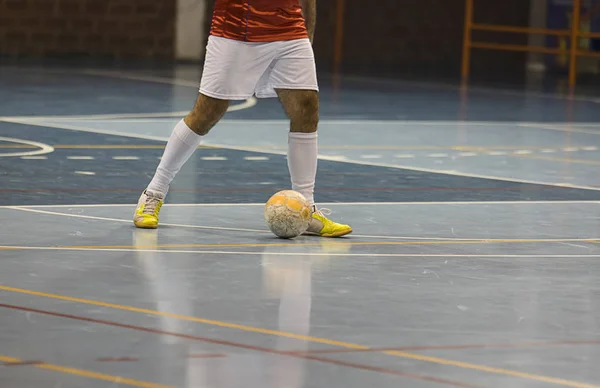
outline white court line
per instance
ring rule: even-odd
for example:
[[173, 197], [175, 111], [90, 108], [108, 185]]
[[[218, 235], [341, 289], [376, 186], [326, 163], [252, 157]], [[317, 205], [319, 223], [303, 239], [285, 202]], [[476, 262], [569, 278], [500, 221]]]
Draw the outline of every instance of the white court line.
[[124, 137], [158, 141], [164, 142], [168, 141], [168, 137], [154, 136], [149, 135], [125, 134], [118, 131], [97, 129], [78, 126], [74, 126], [67, 124], [56, 124], [23, 118], [0, 118], [0, 121], [9, 122], [19, 124], [60, 129], [64, 129], [74, 131], [92, 133], [103, 134]]
[[[42, 214], [62, 216], [76, 218], [88, 219], [106, 221], [125, 223], [132, 223], [132, 220], [103, 217], [89, 216], [84, 215], [63, 213], [46, 211], [15, 206], [8, 206], [7, 209], [19, 210], [22, 211]], [[261, 230], [238, 228], [217, 227], [211, 226], [190, 225], [184, 224], [161, 223], [162, 226], [178, 227], [202, 229], [230, 231], [260, 233], [271, 233], [266, 230]]]
[[[508, 238], [472, 238], [424, 237], [402, 236], [385, 236], [363, 235], [352, 234], [351, 237], [357, 237], [377, 239], [423, 240], [424, 241], [436, 240], [449, 241], [483, 241], [487, 242], [502, 241], [506, 241]], [[20, 211], [50, 215], [62, 216], [66, 217], [88, 219], [124, 223], [133, 223], [130, 220], [104, 217], [90, 216], [78, 214], [63, 213], [47, 211], [17, 206], [6, 206], [2, 208]], [[183, 224], [161, 223], [162, 226], [166, 226], [186, 228], [248, 232], [255, 233], [272, 233], [266, 230], [205, 226]], [[600, 238], [594, 237], [588, 238], [574, 238], [534, 239], [538, 242], [555, 242], [559, 243], [572, 242], [589, 242], [589, 240], [599, 240]]]
[[[398, 206], [447, 205], [451, 206], [458, 205], [533, 205], [574, 204], [600, 204], [600, 200], [550, 200], [548, 201], [448, 201], [426, 202], [319, 202], [319, 206]], [[15, 207], [22, 208], [92, 208], [115, 207], [131, 207], [137, 205], [133, 203], [131, 204], [76, 204], [36, 205], [22, 205], [16, 206], [12, 205], [0, 206], [0, 209], [5, 208], [11, 209]], [[235, 207], [258, 206], [264, 206], [264, 203], [177, 203], [172, 204], [166, 203], [162, 207]]]
[[[146, 120], [131, 120], [138, 118], [142, 119], [157, 118], [183, 118], [190, 112], [188, 111], [168, 112], [146, 113], [118, 114], [107, 114], [85, 115], [76, 115], [36, 116], [0, 116], [0, 121], [21, 120], [41, 121], [50, 120], [79, 121], [90, 120], [96, 120], [143, 122]], [[253, 97], [239, 104], [229, 106], [227, 111], [231, 112], [249, 109], [257, 104], [257, 100]], [[154, 122], [157, 120], [147, 120], [148, 121]], [[128, 120], [118, 120], [120, 119], [130, 119]]]
[[205, 156], [200, 158], [202, 159], [200, 160], [211, 161], [224, 161], [229, 159], [227, 157], [213, 156]]
[[115, 160], [139, 160], [140, 158], [136, 156], [113, 156], [112, 159]]
[[0, 157], [13, 157], [34, 156], [47, 154], [53, 152], [54, 148], [51, 146], [43, 143], [27, 140], [8, 137], [0, 137], [0, 141], [21, 144], [30, 145], [34, 147], [40, 148], [39, 150], [27, 151], [22, 152], [0, 153]]
[[[0, 120], [6, 119], [47, 120], [53, 119], [70, 120], [84, 120], [107, 119], [132, 118], [169, 117], [183, 117], [189, 113], [189, 109], [188, 111], [158, 113], [143, 113], [121, 114], [76, 115], [64, 116], [20, 116], [4, 117], [0, 116]], [[181, 86], [199, 88], [199, 82], [177, 79], [118, 72], [90, 70], [78, 71], [79, 74], [95, 76], [115, 78], [139, 81], [159, 83]], [[238, 111], [248, 109], [257, 105], [257, 100], [254, 96], [241, 103], [236, 105], [232, 105], [228, 108], [228, 112]]]
[[96, 159], [92, 156], [67, 156], [67, 159], [72, 160], [93, 160]]
[[[457, 171], [440, 170], [403, 165], [384, 163], [377, 163], [358, 160], [330, 158], [326, 156], [320, 156], [320, 160], [325, 160], [343, 163], [381, 167], [400, 169], [438, 174], [503, 181], [507, 182], [560, 187], [565, 186], [552, 182], [520, 179], [478, 174], [464, 173]], [[78, 126], [66, 125], [60, 124], [38, 123], [33, 121], [21, 120], [13, 120], [3, 119], [1, 120], [22, 124], [56, 128], [84, 132], [105, 134], [124, 137], [139, 138], [149, 140], [163, 141], [168, 141], [168, 137], [162, 137], [137, 134], [131, 134], [108, 130], [101, 130]], [[266, 154], [286, 155], [286, 151], [278, 151], [274, 150], [249, 147], [241, 147], [210, 143], [205, 145], [212, 147], [232, 150], [236, 150]], [[572, 188], [595, 191], [600, 191], [600, 187], [596, 187], [579, 185], [568, 185]]]
[[[482, 127], [497, 126], [514, 126], [540, 125], [545, 126], [547, 125], [561, 127], [559, 126], [582, 127], [590, 127], [600, 128], [600, 123], [578, 123], [550, 122], [546, 123], [542, 122], [531, 122], [527, 121], [519, 122], [483, 121], [438, 120], [434, 121], [416, 120], [348, 120], [324, 119], [319, 123], [321, 124], [345, 125], [343, 126], [358, 125], [363, 127], [367, 124], [388, 126], [392, 125], [405, 126], [478, 126]], [[279, 126], [289, 124], [289, 120], [258, 120], [236, 119], [227, 119], [219, 121], [223, 123], [236, 123], [245, 122], [260, 125], [275, 125]]]
[[[132, 252], [163, 253], [195, 254], [230, 255], [275, 256], [301, 256], [334, 257], [427, 257], [436, 258], [434, 257], [444, 258], [452, 257], [463, 258], [600, 258], [600, 254], [581, 255], [573, 254], [550, 254], [546, 255], [542, 254], [443, 254], [420, 254], [398, 253], [332, 253], [310, 252], [280, 252], [254, 251], [222, 251], [200, 250], [179, 250], [157, 249], [137, 249], [133, 248], [129, 249], [89, 248], [51, 247], [19, 246], [0, 246], [0, 249], [5, 249], [45, 251], [114, 252]], [[299, 243], [298, 247], [303, 247]]]
[[245, 159], [243, 160], [252, 161], [266, 161], [270, 159], [268, 157], [256, 156], [247, 156], [243, 158]]
[[[134, 119], [139, 118], [141, 119], [178, 117], [179, 118], [183, 117], [189, 113], [189, 109], [188, 111], [170, 112], [140, 113], [106, 114], [74, 115], [61, 115], [39, 116], [0, 116], [0, 120], [8, 121], [11, 120], [25, 120], [36, 121], [51, 120], [72, 121], [95, 120], [121, 121], [117, 119]], [[122, 120], [125, 121], [134, 121], [132, 120]], [[154, 122], [155, 120], [150, 120]]]
[[26, 160], [46, 160], [48, 159], [47, 156], [22, 156], [19, 158]]

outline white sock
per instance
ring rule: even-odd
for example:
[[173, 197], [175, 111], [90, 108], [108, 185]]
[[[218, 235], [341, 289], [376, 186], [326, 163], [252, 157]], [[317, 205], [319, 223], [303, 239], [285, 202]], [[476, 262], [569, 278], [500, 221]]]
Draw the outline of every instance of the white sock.
[[317, 169], [318, 156], [317, 133], [308, 133], [290, 132], [288, 139], [288, 166], [291, 178], [292, 185], [292, 189], [299, 192], [304, 195], [312, 206], [314, 203], [314, 191]]
[[169, 187], [175, 176], [201, 143], [203, 137], [193, 132], [185, 123], [182, 119], [175, 127], [170, 137], [165, 149], [160, 163], [153, 178], [148, 187], [147, 190], [159, 193], [166, 195], [168, 191]]

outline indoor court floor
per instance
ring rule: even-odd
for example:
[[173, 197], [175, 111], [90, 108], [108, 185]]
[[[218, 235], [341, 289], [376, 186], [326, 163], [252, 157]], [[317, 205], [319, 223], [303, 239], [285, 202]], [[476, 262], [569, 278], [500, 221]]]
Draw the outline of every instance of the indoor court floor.
[[600, 98], [569, 98], [547, 92], [481, 89], [460, 90], [450, 85], [347, 79], [337, 89], [323, 76], [317, 201], [333, 212], [333, 218], [352, 225], [355, 233], [345, 238], [279, 240], [265, 229], [262, 204], [275, 192], [289, 187], [286, 160], [287, 124], [277, 100], [238, 101], [179, 174], [162, 211], [160, 230], [135, 230], [131, 220], [136, 201], [153, 174], [174, 124], [189, 110], [196, 96], [200, 70], [195, 66], [148, 70], [0, 66], [0, 387], [36, 388], [115, 387], [185, 388], [554, 387], [600, 388]]

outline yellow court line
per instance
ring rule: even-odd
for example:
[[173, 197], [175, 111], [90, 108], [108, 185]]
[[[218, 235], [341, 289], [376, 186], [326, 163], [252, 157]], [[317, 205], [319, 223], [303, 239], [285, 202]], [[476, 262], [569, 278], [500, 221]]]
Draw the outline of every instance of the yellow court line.
[[369, 349], [369, 347], [332, 340], [313, 337], [254, 327], [208, 319], [193, 317], [171, 313], [146, 309], [91, 300], [60, 295], [45, 293], [31, 290], [16, 288], [0, 285], [0, 290], [61, 300], [86, 304], [152, 315], [161, 316], [199, 323], [251, 332], [295, 339], [312, 342], [347, 348], [365, 350]]
[[385, 354], [439, 364], [454, 366], [466, 369], [471, 369], [490, 373], [506, 375], [526, 379], [539, 381], [552, 384], [578, 388], [599, 388], [600, 386], [557, 378], [550, 377], [522, 372], [500, 368], [490, 367], [451, 360], [444, 359], [436, 357], [425, 356], [397, 351], [384, 351]]
[[[523, 244], [544, 242], [545, 243], [585, 242], [596, 243], [600, 243], [600, 239], [596, 240], [592, 239], [588, 240], [574, 239], [558, 239], [550, 241], [546, 239], [507, 239], [487, 240], [483, 239], [481, 240], [468, 240], [450, 241], [446, 240], [440, 241], [403, 241], [363, 242], [332, 242], [327, 244], [327, 247], [362, 246], [393, 246], [422, 245], [459, 245], [488, 244], [506, 244], [510, 243], [515, 244], [519, 243]], [[166, 249], [171, 248], [211, 248], [238, 247], [242, 248], [255, 247], [320, 247], [324, 245], [320, 243], [304, 243], [300, 244], [288, 243], [249, 243], [245, 244], [162, 244], [143, 246], [138, 245], [108, 246], [58, 246], [55, 248], [74, 249], [158, 249], [162, 248]]]
[[551, 161], [568, 163], [577, 164], [596, 165], [600, 165], [600, 161], [596, 161], [580, 159], [558, 158], [544, 156], [524, 155], [516, 155], [523, 158], [524, 158], [540, 160], [546, 160]]
[[[220, 321], [188, 316], [177, 314], [103, 302], [60, 295], [44, 293], [36, 291], [5, 286], [0, 286], [0, 290], [48, 298], [92, 305], [145, 314], [172, 318], [250, 332], [289, 338], [315, 343], [330, 345], [349, 349], [364, 350], [370, 350], [368, 346], [346, 342], [323, 338], [309, 336], [274, 330], [255, 327]], [[600, 386], [557, 378], [498, 368], [429, 356], [397, 351], [386, 351], [385, 354], [403, 358], [427, 362], [435, 364], [445, 365], [502, 375], [538, 381], [576, 388], [600, 388]]]
[[[147, 382], [116, 376], [90, 371], [75, 368], [43, 363], [38, 364], [31, 364], [30, 366], [42, 369], [50, 370], [68, 374], [80, 376], [98, 380], [108, 381], [113, 383], [132, 386], [134, 387], [149, 388], [174, 388], [176, 387], [159, 384]], [[0, 355], [0, 361], [10, 363], [16, 363], [23, 361], [19, 359]]]

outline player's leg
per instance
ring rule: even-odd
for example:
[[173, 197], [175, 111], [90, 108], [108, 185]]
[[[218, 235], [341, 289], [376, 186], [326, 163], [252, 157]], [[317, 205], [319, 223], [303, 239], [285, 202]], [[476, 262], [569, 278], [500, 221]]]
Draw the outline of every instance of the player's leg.
[[290, 121], [290, 131], [288, 135], [288, 166], [290, 173], [292, 189], [304, 195], [310, 203], [314, 206], [314, 192], [317, 169], [317, 155], [318, 151], [317, 136], [317, 130], [319, 118], [319, 96], [317, 91], [311, 90], [300, 90], [278, 89], [277, 93], [284, 109]]
[[297, 89], [276, 89], [277, 93], [286, 113], [290, 120], [290, 131], [288, 135], [288, 164], [293, 190], [297, 191], [304, 195], [313, 207], [313, 215], [307, 233], [324, 237], [338, 237], [346, 235], [352, 232], [352, 227], [329, 220], [322, 211], [318, 210], [314, 201], [314, 192], [318, 160], [318, 148], [317, 133], [319, 118], [319, 96], [318, 91]]
[[157, 228], [159, 212], [170, 185], [177, 173], [201, 143], [202, 139], [223, 116], [227, 110], [230, 100], [244, 100], [250, 98], [254, 93], [258, 81], [273, 60], [266, 54], [270, 52], [269, 47], [210, 36], [200, 87], [200, 94], [192, 111], [176, 125], [167, 145], [159, 166], [151, 182], [140, 198], [134, 217], [135, 226], [142, 228]]
[[194, 107], [190, 113], [176, 125], [168, 141], [158, 167], [149, 185], [140, 198], [134, 216], [134, 224], [141, 228], [158, 228], [158, 215], [171, 183], [179, 171], [202, 142], [203, 137], [214, 127], [227, 111], [230, 101], [217, 99], [204, 95], [200, 92]]
[[217, 123], [225, 114], [229, 106], [229, 102], [225, 100], [221, 100], [199, 94], [194, 107], [190, 113], [181, 121], [176, 125], [166, 147], [155, 175], [147, 189], [166, 196], [169, 186], [177, 173], [201, 143], [203, 138]]
[[351, 227], [331, 221], [314, 205], [314, 193], [318, 156], [317, 133], [319, 118], [319, 90], [313, 49], [309, 39], [280, 42], [279, 53], [271, 68], [267, 79], [262, 79], [257, 90], [257, 96], [271, 97], [278, 96], [290, 121], [290, 130], [288, 141], [288, 163], [293, 189], [303, 194], [313, 204], [313, 216], [307, 233], [327, 237], [339, 237], [352, 232]]

